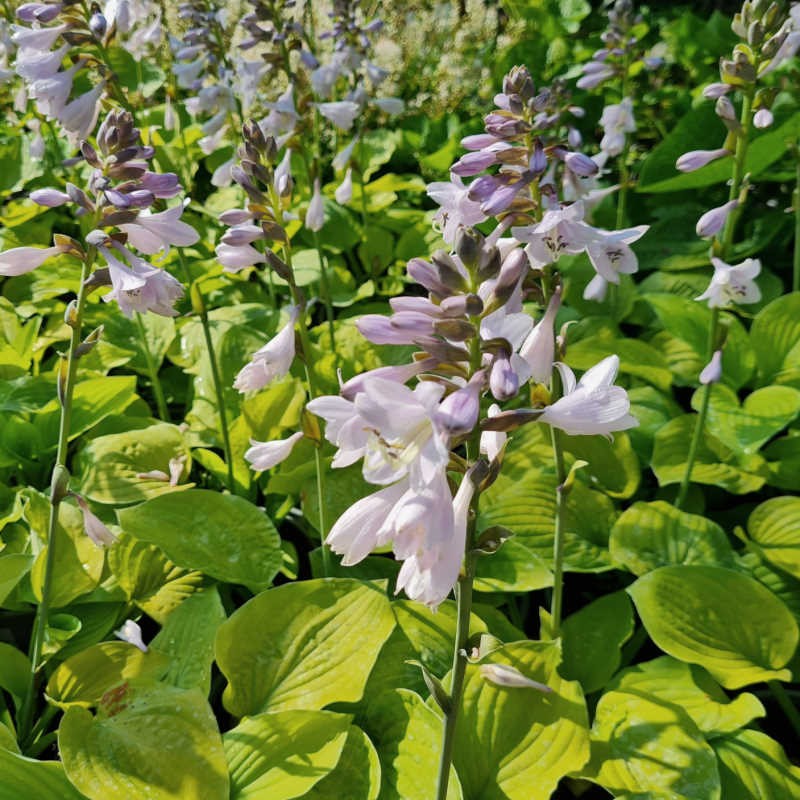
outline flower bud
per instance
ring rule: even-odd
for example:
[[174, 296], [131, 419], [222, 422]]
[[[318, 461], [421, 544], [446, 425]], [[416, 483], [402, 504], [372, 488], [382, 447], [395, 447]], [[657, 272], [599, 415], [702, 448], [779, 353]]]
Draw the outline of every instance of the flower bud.
[[734, 122], [738, 123], [738, 120], [734, 106], [728, 97], [722, 94], [717, 100], [715, 106], [715, 112], [723, 121], [730, 122]]
[[455, 236], [454, 247], [456, 253], [468, 270], [474, 269], [480, 256], [480, 252], [484, 242], [484, 238], [482, 234], [474, 229], [460, 226], [457, 231]]
[[774, 121], [773, 113], [768, 108], [761, 108], [753, 115], [753, 123], [756, 128], [762, 129], [770, 127]]
[[726, 203], [719, 207], [711, 209], [701, 216], [696, 225], [696, 232], [699, 237], [704, 238], [709, 238], [714, 236], [722, 230], [731, 211], [737, 208], [739, 204], [739, 200], [735, 199]]
[[448, 395], [441, 403], [436, 413], [439, 424], [452, 435], [461, 435], [471, 432], [477, 423], [480, 407], [480, 393], [483, 387], [485, 376], [484, 370], [480, 370], [472, 378], [466, 386]]
[[439, 280], [452, 292], [466, 291], [469, 287], [466, 278], [454, 260], [445, 250], [439, 249], [432, 254], [431, 259], [438, 272]]
[[726, 156], [732, 155], [731, 151], [725, 148], [720, 148], [716, 150], [698, 150], [685, 153], [676, 161], [676, 168], [682, 172], [692, 172], [705, 166], [713, 161]]
[[716, 350], [713, 354], [711, 359], [701, 372], [699, 377], [699, 381], [702, 385], [706, 385], [719, 382], [722, 377], [722, 350]]
[[453, 341], [465, 341], [469, 339], [474, 338], [477, 332], [474, 326], [470, 323], [464, 320], [456, 319], [447, 319], [437, 321], [432, 325], [436, 334]]
[[569, 152], [564, 157], [564, 162], [568, 169], [576, 175], [580, 177], [591, 177], [597, 174], [599, 168], [596, 162], [588, 156], [584, 154], [575, 152]]
[[479, 668], [481, 676], [490, 683], [503, 687], [512, 688], [532, 688], [545, 693], [549, 693], [553, 691], [550, 687], [544, 684], [528, 678], [515, 668], [509, 665], [493, 663], [494, 664], [482, 664]]
[[506, 354], [500, 354], [493, 360], [491, 369], [489, 382], [492, 395], [499, 401], [503, 402], [510, 399], [518, 394], [519, 388], [519, 377], [513, 368], [509, 359]]
[[89, 22], [89, 28], [97, 40], [102, 40], [107, 30], [107, 21], [104, 15], [99, 12], [93, 13]]
[[708, 85], [704, 88], [702, 93], [704, 98], [711, 100], [715, 100], [731, 91], [732, 87], [728, 84], [720, 82], [716, 82]]
[[52, 188], [45, 188], [32, 191], [29, 196], [32, 201], [38, 205], [51, 208], [60, 206], [70, 201], [70, 195]]

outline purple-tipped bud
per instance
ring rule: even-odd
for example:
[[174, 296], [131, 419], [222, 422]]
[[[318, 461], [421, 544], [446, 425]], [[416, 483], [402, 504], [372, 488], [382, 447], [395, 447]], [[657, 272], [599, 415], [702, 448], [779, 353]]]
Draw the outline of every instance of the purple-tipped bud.
[[715, 112], [723, 121], [728, 122], [738, 123], [738, 120], [735, 109], [732, 102], [727, 96], [723, 95], [718, 97], [715, 104]]
[[52, 188], [44, 188], [32, 192], [29, 196], [32, 201], [38, 205], [51, 208], [60, 206], [70, 201], [70, 195]]
[[438, 423], [452, 435], [461, 435], [471, 432], [477, 423], [480, 407], [480, 395], [485, 379], [485, 372], [481, 369], [470, 381], [466, 386], [450, 394], [443, 400], [438, 409], [436, 415]]
[[493, 396], [499, 401], [504, 401], [512, 398], [517, 395], [519, 388], [519, 378], [507, 356], [501, 354], [496, 357], [492, 364], [490, 375], [490, 389]]
[[719, 382], [722, 377], [722, 350], [716, 350], [708, 364], [704, 367], [699, 376], [699, 380], [702, 385], [706, 385]]
[[462, 177], [466, 177], [476, 175], [497, 162], [497, 156], [495, 152], [483, 151], [478, 151], [467, 153], [451, 166], [451, 172]]
[[249, 211], [241, 209], [229, 209], [219, 215], [219, 220], [224, 224], [230, 226], [239, 225], [249, 223], [252, 219], [252, 215]]
[[470, 151], [475, 151], [484, 149], [498, 143], [500, 140], [492, 135], [486, 134], [478, 134], [465, 137], [461, 140], [461, 146]]
[[547, 167], [547, 158], [541, 141], [537, 139], [535, 143], [534, 150], [530, 160], [530, 171], [537, 175], [544, 173]]
[[710, 238], [714, 236], [722, 230], [731, 211], [738, 207], [739, 201], [735, 199], [719, 207], [713, 208], [701, 216], [696, 225], [696, 232], [699, 237], [704, 238]]
[[439, 276], [438, 270], [431, 264], [420, 258], [414, 258], [409, 261], [407, 265], [407, 272], [410, 277], [429, 291], [442, 297], [449, 296], [454, 292], [443, 284]]
[[571, 172], [577, 176], [586, 178], [596, 175], [599, 169], [597, 163], [587, 155], [575, 152], [568, 152], [564, 157], [564, 163]]
[[583, 140], [582, 136], [580, 132], [577, 128], [569, 127], [567, 139], [569, 146], [576, 149], [582, 146]]
[[774, 121], [773, 113], [768, 108], [761, 108], [753, 115], [753, 123], [756, 128], [762, 129], [770, 127]]
[[56, 4], [44, 3], [27, 3], [20, 6], [17, 10], [16, 14], [18, 19], [22, 21], [31, 23], [35, 22], [46, 23], [51, 21], [57, 17], [64, 5], [60, 3]]
[[728, 94], [733, 88], [730, 84], [720, 82], [716, 82], [709, 85], [704, 88], [702, 93], [705, 99], [716, 100], [720, 97]]
[[173, 173], [164, 173], [162, 174], [147, 172], [141, 178], [141, 183], [142, 187], [150, 191], [156, 198], [165, 199], [172, 198], [180, 192], [181, 186], [177, 175]]
[[701, 168], [714, 161], [720, 158], [731, 155], [731, 151], [724, 148], [720, 148], [715, 150], [701, 150], [691, 151], [684, 154], [676, 161], [676, 168], [682, 172], [691, 172]]
[[107, 21], [104, 15], [98, 11], [92, 14], [89, 24], [89, 28], [93, 34], [98, 40], [102, 40], [107, 30]]

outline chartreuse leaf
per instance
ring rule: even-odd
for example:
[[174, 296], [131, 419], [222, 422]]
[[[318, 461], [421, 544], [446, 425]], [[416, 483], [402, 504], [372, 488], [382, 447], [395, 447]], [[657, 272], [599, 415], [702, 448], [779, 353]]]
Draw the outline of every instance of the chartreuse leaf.
[[721, 567], [693, 565], [663, 567], [645, 574], [627, 589], [650, 636], [661, 649], [676, 658], [703, 666], [725, 687], [731, 689], [770, 679], [789, 680], [792, 674], [786, 667], [798, 645], [798, 625], [788, 608], [764, 586], [744, 574]]
[[561, 435], [560, 440], [564, 450], [576, 458], [588, 462], [581, 475], [604, 490], [609, 496], [624, 499], [633, 495], [639, 486], [641, 473], [638, 457], [632, 448], [630, 440], [623, 431], [615, 435], [612, 442], [602, 436], [575, 436]]
[[322, 579], [284, 585], [261, 593], [243, 605], [218, 629], [215, 648], [217, 664], [229, 682], [223, 697], [224, 706], [235, 716], [253, 715], [267, 710], [300, 709], [319, 709], [333, 702], [354, 702], [359, 700], [379, 652], [395, 625], [389, 602], [379, 586], [347, 579]]
[[779, 438], [767, 445], [762, 452], [768, 463], [770, 474], [767, 480], [768, 484], [784, 490], [800, 492], [800, 435], [791, 429], [788, 435]]
[[287, 710], [266, 713], [246, 718], [235, 728], [224, 735], [223, 742], [231, 780], [231, 800], [287, 800], [302, 797], [319, 781], [334, 769], [343, 751], [351, 721], [349, 716], [325, 711], [303, 710]]
[[61, 763], [53, 761], [40, 761], [22, 756], [0, 746], [0, 800], [85, 800], [84, 796], [68, 781]]
[[138, 540], [157, 545], [177, 566], [202, 572], [221, 581], [246, 585], [254, 592], [268, 587], [282, 565], [279, 535], [265, 513], [243, 498], [200, 489], [191, 489], [179, 494], [157, 497], [135, 507], [119, 510], [117, 514], [121, 527]]
[[110, 641], [96, 644], [72, 656], [58, 666], [48, 682], [46, 692], [50, 701], [61, 708], [76, 706], [87, 708], [97, 705], [109, 690], [126, 681], [141, 679], [157, 680], [165, 673], [169, 660], [161, 654], [151, 651], [143, 652], [134, 645], [123, 641]]
[[565, 619], [561, 631], [563, 654], [561, 672], [567, 679], [579, 681], [584, 692], [588, 694], [603, 687], [620, 666], [622, 645], [630, 638], [634, 629], [633, 613], [630, 601], [625, 592], [619, 591], [597, 599]]
[[752, 539], [758, 546], [760, 554], [775, 566], [789, 573], [795, 578], [800, 579], [800, 498], [785, 496], [770, 499], [756, 507], [748, 519], [748, 530]]
[[341, 800], [343, 787], [347, 787], [348, 800], [377, 800], [381, 784], [381, 768], [377, 751], [367, 735], [358, 727], [352, 724], [348, 730], [344, 747], [336, 767], [303, 796], [304, 800]]
[[77, 471], [82, 493], [95, 502], [115, 505], [139, 502], [166, 493], [174, 493], [182, 487], [171, 485], [168, 481], [136, 477], [141, 473], [147, 473], [156, 470], [169, 474], [169, 463], [172, 458], [186, 457], [183, 475], [188, 475], [189, 451], [180, 428], [163, 422], [146, 428], [97, 437], [88, 443], [78, 454]]
[[119, 585], [128, 599], [162, 625], [172, 611], [202, 586], [204, 577], [201, 572], [183, 570], [170, 561], [158, 547], [138, 540], [123, 532], [116, 543], [108, 552], [108, 564]]
[[742, 730], [731, 736], [713, 740], [712, 745], [718, 757], [721, 782], [724, 800], [784, 800], [800, 797], [800, 769], [789, 761], [781, 745], [776, 741], [762, 732], [754, 730]]
[[[366, 730], [379, 755], [381, 770], [380, 800], [428, 800], [435, 797], [442, 735], [442, 720], [436, 712], [427, 706], [419, 695], [406, 689], [397, 689], [385, 693], [371, 709]], [[446, 800], [461, 800], [463, 795], [456, 771], [452, 766]]]
[[746, 692], [740, 693], [732, 701], [702, 667], [685, 663], [669, 656], [664, 656], [636, 665], [621, 673], [608, 688], [617, 690], [677, 706], [684, 710], [703, 733], [708, 737], [731, 733], [747, 725], [757, 718], [765, 716], [765, 709], [756, 696]]
[[800, 388], [800, 291], [780, 297], [768, 304], [757, 314], [750, 331], [750, 338], [757, 360], [760, 382], [764, 384], [775, 383], [792, 385]]
[[159, 633], [150, 643], [149, 652], [161, 654], [169, 660], [169, 666], [162, 680], [180, 688], [198, 688], [206, 697], [210, 691], [211, 668], [214, 658], [214, 641], [218, 627], [226, 618], [216, 587], [211, 587], [191, 595], [167, 616]]
[[[759, 455], [741, 455], [730, 449], [706, 430], [700, 440], [691, 476], [693, 482], [715, 485], [735, 494], [745, 494], [756, 491], [764, 484], [769, 475], [768, 463]], [[681, 482], [684, 474], [697, 415], [687, 414], [671, 420], [658, 431], [655, 437], [651, 466], [661, 486]]]
[[525, 676], [549, 687], [552, 691], [544, 692], [528, 687], [520, 688], [495, 685], [483, 677], [478, 663], [467, 665], [461, 716], [456, 730], [455, 765], [466, 797], [487, 800], [548, 800], [562, 777], [583, 767], [589, 756], [588, 714], [581, 689], [577, 682], [564, 680], [557, 670], [562, 659], [558, 643], [528, 641], [508, 644], [486, 654], [479, 664], [504, 664], [512, 666]]
[[5, 750], [19, 754], [20, 752], [16, 737], [9, 727], [5, 723], [0, 723], [0, 750]]
[[84, 708], [71, 706], [64, 715], [58, 731], [58, 744], [65, 770], [71, 782], [91, 800], [107, 800], [119, 797], [128, 800], [229, 800], [229, 781], [221, 737], [212, 710], [200, 692], [155, 683], [133, 684], [125, 683], [108, 693], [96, 716]]
[[30, 661], [24, 653], [11, 645], [0, 641], [0, 688], [6, 690], [15, 698], [15, 702], [23, 699], [27, 691], [31, 668]]
[[789, 574], [775, 567], [757, 553], [750, 551], [738, 557], [738, 565], [754, 578], [764, 585], [784, 603], [800, 624], [800, 581]]
[[665, 792], [673, 800], [721, 800], [719, 775], [714, 753], [688, 714], [681, 707], [624, 691], [612, 691], [604, 694], [599, 700], [591, 733], [591, 761], [580, 775], [603, 786], [615, 795], [627, 792], [636, 793]]
[[0, 604], [3, 604], [14, 589], [25, 575], [29, 572], [34, 561], [34, 556], [20, 553], [11, 553], [7, 555], [0, 553]]
[[702, 516], [686, 513], [663, 501], [638, 502], [629, 508], [617, 519], [611, 532], [609, 547], [612, 559], [635, 574], [640, 575], [662, 566], [681, 564], [706, 564], [726, 566], [733, 566], [734, 561], [732, 548], [725, 532], [715, 523]]
[[[725, 385], [714, 386], [710, 399], [706, 423], [716, 438], [738, 453], [749, 454], [757, 452], [763, 444], [778, 433], [796, 418], [800, 410], [800, 391], [788, 386], [770, 386], [759, 389], [749, 395], [741, 406], [735, 392]], [[703, 389], [699, 389], [692, 397], [692, 406], [697, 412], [701, 409]]]

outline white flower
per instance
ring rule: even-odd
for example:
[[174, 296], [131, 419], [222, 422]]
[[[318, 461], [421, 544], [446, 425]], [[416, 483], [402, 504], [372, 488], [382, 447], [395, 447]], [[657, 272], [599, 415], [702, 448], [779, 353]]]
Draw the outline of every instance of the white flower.
[[274, 380], [287, 374], [295, 357], [295, 332], [294, 327], [298, 316], [299, 310], [297, 306], [292, 306], [289, 310], [289, 322], [265, 345], [252, 356], [251, 361], [238, 373], [233, 386], [243, 393], [263, 388]]
[[[507, 433], [499, 431], [490, 431], [488, 430], [481, 433], [479, 449], [481, 453], [485, 454], [487, 458], [490, 462], [495, 460], [502, 450], [507, 438]], [[493, 403], [488, 410], [488, 417], [492, 418], [501, 412], [499, 405]]]
[[638, 259], [628, 244], [636, 241], [647, 232], [650, 226], [644, 225], [634, 227], [615, 231], [607, 231], [599, 229], [590, 229], [591, 235], [586, 244], [586, 248], [589, 258], [597, 273], [610, 283], [619, 284], [619, 274], [634, 274], [638, 269]]
[[389, 97], [391, 98], [379, 98], [374, 100], [375, 105], [382, 111], [386, 113], [390, 116], [395, 116], [403, 112], [405, 105], [404, 101], [399, 98]]
[[353, 189], [352, 174], [352, 169], [348, 168], [342, 182], [335, 191], [335, 198], [338, 203], [342, 205], [349, 203], [352, 198]]
[[105, 88], [105, 82], [101, 82], [86, 93], [76, 98], [66, 105], [61, 112], [56, 115], [58, 119], [67, 131], [77, 139], [85, 139], [95, 127], [100, 108], [100, 100]]
[[604, 135], [600, 144], [601, 150], [605, 152], [610, 156], [615, 156], [621, 153], [625, 145], [625, 134], [635, 132], [636, 125], [633, 113], [633, 104], [631, 98], [624, 98], [620, 104], [605, 106], [599, 123], [604, 128]]
[[716, 383], [720, 381], [722, 377], [722, 349], [717, 349], [713, 354], [708, 364], [704, 367], [699, 376], [699, 382], [704, 385], [712, 383]]
[[545, 684], [533, 680], [525, 676], [518, 670], [510, 665], [495, 663], [483, 664], [479, 667], [479, 671], [482, 677], [489, 682], [499, 686], [513, 688], [532, 688], [542, 692], [548, 693], [553, 692], [551, 688]]
[[487, 219], [481, 208], [481, 203], [469, 199], [469, 186], [465, 186], [460, 176], [451, 173], [451, 182], [435, 182], [427, 185], [426, 190], [429, 197], [440, 206], [440, 210], [435, 214], [434, 221], [442, 228], [442, 236], [447, 243], [453, 244], [459, 226], [471, 227]]
[[519, 351], [520, 357], [525, 360], [530, 368], [530, 376], [538, 383], [549, 383], [552, 376], [553, 366], [555, 358], [555, 335], [554, 328], [556, 315], [560, 306], [561, 296], [559, 289], [551, 298], [544, 315], [526, 338]]
[[346, 131], [351, 128], [356, 117], [361, 111], [359, 104], [349, 101], [338, 101], [336, 102], [330, 102], [318, 103], [317, 106], [321, 114], [333, 123], [339, 129]]
[[115, 543], [117, 539], [104, 523], [90, 510], [88, 505], [84, 498], [74, 493], [74, 496], [83, 516], [84, 529], [88, 537], [99, 547], [109, 546]]
[[592, 237], [594, 230], [583, 222], [583, 204], [579, 201], [565, 208], [553, 209], [546, 211], [540, 222], [534, 225], [511, 229], [513, 236], [521, 241], [528, 243], [525, 249], [532, 266], [538, 268], [556, 262], [562, 254], [574, 254], [582, 252]]
[[708, 288], [695, 300], [707, 300], [710, 308], [719, 308], [728, 306], [733, 303], [740, 304], [748, 304], [758, 302], [761, 298], [761, 292], [754, 279], [759, 275], [761, 268], [760, 260], [754, 259], [748, 259], [737, 265], [729, 265], [717, 258], [712, 257], [711, 261], [715, 271]]
[[322, 229], [324, 222], [324, 207], [319, 178], [314, 180], [314, 188], [312, 197], [309, 203], [305, 219], [305, 225], [312, 231], [317, 232]]
[[0, 276], [15, 276], [24, 274], [31, 271], [48, 259], [56, 256], [64, 252], [64, 248], [57, 246], [47, 248], [27, 247], [19, 247], [0, 252]]
[[128, 235], [128, 243], [145, 254], [154, 254], [163, 249], [167, 251], [171, 245], [184, 246], [195, 244], [199, 239], [199, 235], [194, 228], [180, 220], [184, 208], [182, 204], [152, 215], [148, 210], [140, 211], [134, 223], [122, 224], [117, 226]]
[[140, 626], [134, 620], [126, 620], [120, 629], [114, 631], [114, 635], [121, 640], [134, 645], [143, 652], [147, 653], [148, 649], [143, 640]]
[[561, 376], [564, 396], [546, 408], [538, 420], [560, 429], [570, 435], [608, 435], [615, 431], [624, 430], [638, 425], [638, 421], [629, 414], [630, 402], [625, 389], [613, 385], [619, 366], [619, 356], [613, 355], [604, 359], [585, 373], [577, 384], [573, 372], [564, 364], [557, 365]]
[[265, 471], [284, 461], [290, 454], [294, 446], [304, 435], [301, 430], [284, 439], [265, 442], [258, 442], [254, 440], [250, 440], [251, 447], [245, 453], [245, 459], [250, 462], [251, 468], [257, 471]]

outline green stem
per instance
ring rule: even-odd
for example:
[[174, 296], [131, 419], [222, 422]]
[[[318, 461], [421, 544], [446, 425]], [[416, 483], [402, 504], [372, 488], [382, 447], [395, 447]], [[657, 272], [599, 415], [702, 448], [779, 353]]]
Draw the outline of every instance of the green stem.
[[[729, 193], [729, 201], [739, 198], [742, 189], [752, 116], [752, 103], [756, 87], [750, 86], [744, 94], [740, 119], [741, 127], [737, 141]], [[708, 383], [703, 388], [700, 411], [697, 416], [687, 458], [686, 466], [674, 506], [680, 510], [686, 499], [691, 479], [691, 475], [702, 435], [713, 388], [713, 383]], [[741, 200], [739, 206], [731, 211], [726, 220], [721, 236], [715, 242], [722, 260], [727, 261], [730, 256], [736, 224], [742, 209]], [[718, 308], [713, 308], [705, 357], [706, 364], [711, 358], [717, 344], [720, 313]]]
[[781, 708], [794, 730], [797, 737], [800, 737], [800, 713], [786, 692], [781, 683], [775, 680], [769, 680], [768, 686], [778, 704]]
[[335, 339], [335, 333], [333, 312], [332, 297], [328, 272], [328, 261], [321, 248], [318, 231], [313, 231], [314, 246], [317, 251], [320, 264], [320, 280], [322, 299], [325, 306], [329, 337], [331, 349], [336, 358], [336, 363], [338, 367], [338, 356]]
[[795, 185], [793, 202], [795, 221], [795, 232], [793, 256], [793, 272], [792, 291], [796, 292], [800, 291], [800, 144], [799, 142], [798, 157], [796, 165], [796, 185]]
[[234, 476], [234, 465], [221, 375], [216, 357], [205, 299], [200, 289], [199, 282], [194, 282], [182, 254], [178, 249], [179, 261], [185, 282], [189, 288], [193, 309], [200, 318], [212, 373], [212, 377], [217, 405], [226, 464], [228, 489], [232, 494], [236, 494], [236, 484]]
[[[47, 549], [42, 586], [42, 597], [37, 609], [29, 651], [31, 667], [27, 692], [21, 708], [17, 728], [20, 741], [27, 741], [31, 730], [37, 678], [45, 637], [50, 607], [50, 596], [56, 559], [55, 535], [60, 504], [66, 494], [69, 475], [66, 465], [72, 410], [72, 404], [79, 356], [77, 351], [81, 343], [82, 318], [88, 293], [86, 282], [91, 272], [96, 253], [95, 247], [89, 247], [82, 265], [80, 284], [71, 324], [71, 333], [66, 372], [61, 391], [61, 411], [56, 460], [52, 474], [50, 508], [46, 542]], [[57, 380], [62, 381], [61, 369]]]
[[144, 355], [159, 415], [162, 420], [168, 422], [170, 421], [170, 416], [164, 392], [158, 374], [158, 369], [156, 365], [151, 351], [149, 345], [147, 334], [141, 314], [138, 311], [135, 316]]
[[564, 535], [564, 516], [566, 508], [566, 495], [564, 486], [567, 476], [559, 431], [551, 425], [550, 432], [557, 480], [556, 495], [556, 510], [554, 524], [553, 559], [553, 587], [551, 604], [552, 632], [553, 638], [558, 638], [561, 624], [563, 601], [563, 585]]

